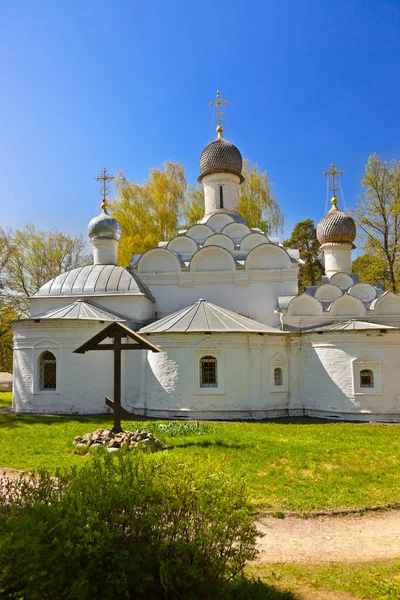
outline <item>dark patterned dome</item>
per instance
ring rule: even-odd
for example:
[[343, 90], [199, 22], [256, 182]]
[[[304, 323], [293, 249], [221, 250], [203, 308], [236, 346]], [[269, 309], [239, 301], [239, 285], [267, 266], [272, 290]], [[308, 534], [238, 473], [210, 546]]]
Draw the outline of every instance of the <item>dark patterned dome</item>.
[[203, 177], [213, 173], [230, 173], [239, 176], [242, 183], [245, 180], [241, 174], [242, 168], [242, 157], [240, 152], [236, 146], [226, 140], [221, 136], [207, 146], [203, 151], [200, 158], [200, 170], [201, 174], [197, 180], [201, 183]]
[[318, 240], [321, 244], [328, 243], [352, 243], [356, 236], [356, 227], [354, 221], [350, 216], [336, 208], [336, 206], [322, 218], [318, 224], [316, 232]]

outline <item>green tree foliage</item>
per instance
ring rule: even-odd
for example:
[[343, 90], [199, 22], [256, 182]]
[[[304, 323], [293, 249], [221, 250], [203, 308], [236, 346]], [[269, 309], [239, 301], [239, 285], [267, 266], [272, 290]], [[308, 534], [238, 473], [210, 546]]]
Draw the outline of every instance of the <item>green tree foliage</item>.
[[176, 235], [178, 228], [180, 210], [185, 197], [186, 183], [184, 168], [181, 164], [166, 161], [161, 169], [154, 167], [150, 170], [148, 179], [141, 185], [131, 182], [121, 174], [117, 178], [116, 182], [117, 190], [117, 198], [112, 207], [113, 216], [117, 218], [121, 224], [123, 231], [118, 254], [119, 263], [125, 266], [129, 265], [131, 258], [133, 254], [140, 254], [151, 248], [157, 247], [159, 241], [168, 240]]
[[[364, 254], [357, 257], [353, 262], [352, 267], [353, 273], [358, 274], [360, 282], [365, 282], [374, 285], [382, 284], [385, 288], [391, 285], [390, 282], [387, 264], [383, 257], [372, 254]], [[396, 280], [398, 280], [398, 274], [396, 274]]]
[[357, 225], [363, 248], [366, 254], [383, 260], [386, 265], [390, 287], [393, 291], [397, 290], [396, 272], [398, 267], [400, 248], [400, 161], [393, 160], [389, 162], [382, 161], [374, 154], [369, 157], [362, 182], [364, 189], [364, 195], [360, 197], [357, 207], [352, 213]]
[[33, 295], [42, 285], [54, 277], [64, 272], [90, 263], [92, 259], [87, 250], [87, 245], [82, 236], [75, 238], [58, 232], [37, 230], [33, 224], [28, 224], [23, 229], [10, 232], [8, 238], [8, 244], [11, 250], [4, 274], [4, 300], [17, 314], [28, 315], [29, 311], [28, 297]]
[[261, 172], [256, 163], [252, 163], [247, 159], [243, 161], [242, 175], [245, 179], [240, 188], [239, 205], [239, 212], [242, 217], [247, 219], [249, 227], [260, 228], [267, 233], [277, 232], [283, 230], [284, 217], [276, 200], [272, 191], [272, 185], [269, 179], [266, 171]]
[[204, 207], [204, 191], [202, 185], [199, 184], [195, 186], [188, 186], [183, 203], [182, 210], [183, 214], [182, 218], [185, 228], [194, 225], [204, 217], [205, 208]]
[[[2, 598], [23, 598], [27, 600], [81, 600], [119, 598], [155, 600], [162, 598], [192, 600], [230, 598], [230, 581], [240, 576], [247, 561], [255, 558], [257, 553], [255, 545], [257, 532], [254, 522], [256, 515], [243, 481], [231, 476], [214, 464], [184, 461], [158, 454], [148, 457], [136, 452], [126, 453], [122, 452], [116, 457], [100, 451], [80, 468], [56, 473], [55, 480], [46, 471], [28, 480], [0, 481], [0, 589]], [[251, 595], [236, 594], [236, 598], [251, 598]], [[260, 598], [276, 596], [256, 595]]]
[[316, 285], [318, 281], [325, 271], [320, 260], [320, 245], [316, 236], [316, 229], [313, 220], [309, 218], [297, 223], [294, 228], [291, 237], [287, 240], [283, 242], [283, 246], [299, 250], [301, 259], [304, 260], [305, 265], [300, 265], [299, 270], [299, 293], [304, 291], [305, 286], [310, 285]]
[[11, 328], [11, 321], [17, 318], [17, 313], [9, 305], [5, 303], [3, 297], [0, 300], [0, 372], [5, 372], [12, 373], [13, 365], [13, 356], [12, 352], [13, 348], [13, 336]]
[[[128, 266], [133, 254], [141, 254], [150, 249], [156, 247], [160, 241], [165, 241], [174, 237], [180, 227], [190, 227], [204, 217], [204, 194], [202, 185], [187, 185], [184, 168], [181, 164], [168, 161], [164, 163], [161, 169], [155, 167], [151, 169], [147, 180], [142, 185], [129, 181], [121, 172], [116, 178], [117, 196], [112, 208], [112, 213], [121, 223], [123, 230], [118, 256], [119, 264]], [[239, 213], [248, 220], [249, 227], [259, 227], [268, 233], [283, 230], [283, 216], [271, 190], [272, 186], [266, 172], [260, 172], [257, 165], [245, 160], [243, 164], [243, 173], [245, 180], [240, 189], [239, 204]]]

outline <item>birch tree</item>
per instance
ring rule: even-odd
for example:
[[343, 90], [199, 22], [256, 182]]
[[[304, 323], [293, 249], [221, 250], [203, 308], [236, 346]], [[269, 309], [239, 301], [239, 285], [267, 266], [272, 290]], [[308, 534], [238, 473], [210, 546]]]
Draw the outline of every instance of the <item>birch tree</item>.
[[374, 154], [369, 157], [362, 182], [365, 192], [359, 199], [358, 205], [352, 214], [356, 222], [364, 251], [369, 254], [384, 260], [387, 269], [389, 285], [393, 291], [397, 291], [396, 273], [398, 267], [400, 248], [400, 161], [393, 160], [389, 162], [382, 161]]

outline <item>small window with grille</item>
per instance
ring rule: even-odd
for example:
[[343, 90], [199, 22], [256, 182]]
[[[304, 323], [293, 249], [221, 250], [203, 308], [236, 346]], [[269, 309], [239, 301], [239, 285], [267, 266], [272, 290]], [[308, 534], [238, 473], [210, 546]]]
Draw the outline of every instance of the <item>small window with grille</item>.
[[281, 367], [276, 367], [274, 370], [274, 385], [277, 387], [279, 387], [283, 386], [283, 372]]
[[214, 388], [218, 387], [217, 368], [217, 359], [212, 356], [205, 356], [200, 359], [200, 388]]
[[40, 355], [39, 360], [39, 390], [56, 390], [56, 358], [51, 352], [47, 351]]
[[372, 370], [370, 369], [364, 369], [360, 371], [360, 388], [374, 388], [374, 375]]

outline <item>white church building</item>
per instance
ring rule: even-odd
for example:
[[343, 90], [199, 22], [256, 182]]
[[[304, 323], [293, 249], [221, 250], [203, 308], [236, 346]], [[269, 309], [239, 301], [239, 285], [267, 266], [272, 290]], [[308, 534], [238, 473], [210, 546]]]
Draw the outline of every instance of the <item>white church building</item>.
[[201, 154], [199, 179], [204, 189], [204, 218], [197, 224], [139, 256], [135, 256], [129, 269], [117, 266], [117, 250], [122, 231], [119, 222], [108, 214], [106, 202], [100, 215], [90, 221], [88, 230], [94, 253], [93, 265], [63, 273], [42, 286], [31, 299], [30, 318], [14, 322], [14, 373], [13, 410], [18, 413], [97, 414], [106, 412], [104, 398], [113, 394], [112, 351], [77, 354], [72, 352], [112, 322], [120, 321], [162, 349], [162, 353], [124, 351], [122, 355], [122, 405], [133, 414], [151, 417], [197, 419], [261, 419], [305, 415], [330, 419], [400, 421], [400, 296], [359, 281], [352, 271], [351, 253], [357, 230], [352, 218], [337, 208], [337, 199], [334, 194], [331, 210], [318, 222], [317, 235], [325, 261], [325, 274], [320, 284], [298, 295], [299, 251], [287, 249], [258, 229], [250, 228], [238, 212], [239, 190], [243, 181], [241, 152], [224, 138], [221, 125], [217, 126], [218, 137]]

